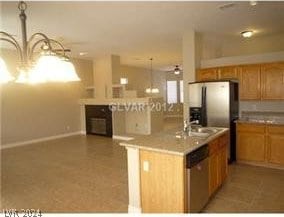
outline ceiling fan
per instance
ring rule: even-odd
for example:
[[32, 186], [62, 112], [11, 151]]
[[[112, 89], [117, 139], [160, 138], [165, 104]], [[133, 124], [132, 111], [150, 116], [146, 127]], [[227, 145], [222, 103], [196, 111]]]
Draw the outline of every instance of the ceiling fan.
[[182, 71], [182, 70], [181, 66], [177, 65], [173, 65], [175, 66], [171, 69], [165, 72], [174, 73], [175, 75], [179, 75]]

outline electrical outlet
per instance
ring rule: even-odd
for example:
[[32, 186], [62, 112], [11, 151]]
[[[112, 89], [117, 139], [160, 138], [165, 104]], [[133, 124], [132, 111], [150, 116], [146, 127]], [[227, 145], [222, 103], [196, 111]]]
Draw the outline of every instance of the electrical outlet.
[[143, 170], [146, 172], [150, 171], [149, 170], [149, 161], [143, 161]]

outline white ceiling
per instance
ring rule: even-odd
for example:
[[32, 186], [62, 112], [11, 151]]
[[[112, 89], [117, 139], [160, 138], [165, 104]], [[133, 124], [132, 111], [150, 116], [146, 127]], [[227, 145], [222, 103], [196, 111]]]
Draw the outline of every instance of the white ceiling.
[[[107, 54], [116, 54], [121, 56], [122, 63], [139, 66], [149, 66], [149, 58], [154, 57], [153, 67], [163, 67], [182, 63], [182, 36], [185, 31], [192, 28], [199, 32], [209, 35], [217, 34], [221, 36], [234, 36], [239, 37], [240, 32], [247, 29], [253, 29], [260, 35], [275, 34], [284, 30], [284, 2], [259, 2], [254, 8], [247, 2], [234, 2], [235, 6], [222, 11], [218, 7], [229, 2], [28, 2], [27, 17], [28, 33], [42, 32], [54, 38], [63, 40], [68, 47], [72, 49], [72, 56], [79, 57], [79, 52], [89, 52], [84, 58], [95, 58]], [[18, 16], [17, 2], [2, 2], [1, 19], [2, 25], [1, 30], [20, 36], [20, 22]]]

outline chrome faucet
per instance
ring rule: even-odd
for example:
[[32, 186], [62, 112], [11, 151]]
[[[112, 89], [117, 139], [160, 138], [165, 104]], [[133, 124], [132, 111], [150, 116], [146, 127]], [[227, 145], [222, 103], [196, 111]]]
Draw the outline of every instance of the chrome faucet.
[[199, 124], [199, 120], [195, 120], [190, 122], [191, 121], [185, 120], [184, 121], [183, 131], [188, 134], [191, 132], [191, 125], [194, 124]]

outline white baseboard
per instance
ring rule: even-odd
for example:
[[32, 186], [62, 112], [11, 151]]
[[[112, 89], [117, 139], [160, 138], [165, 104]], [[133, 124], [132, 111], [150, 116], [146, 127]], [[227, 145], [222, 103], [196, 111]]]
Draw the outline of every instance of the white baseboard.
[[0, 148], [0, 149], [4, 149], [17, 147], [21, 146], [28, 145], [45, 141], [53, 140], [62, 138], [71, 136], [83, 134], [82, 133], [81, 131], [76, 131], [78, 132], [73, 132], [69, 133], [61, 134], [53, 136], [38, 138], [40, 139], [35, 139], [26, 141], [11, 143], [2, 145]]
[[128, 205], [128, 213], [142, 213], [142, 209], [139, 207], [140, 208], [136, 207], [133, 207], [135, 206]]
[[118, 140], [129, 141], [135, 139], [133, 137], [121, 136], [117, 135], [113, 135], [112, 138], [116, 140]]

